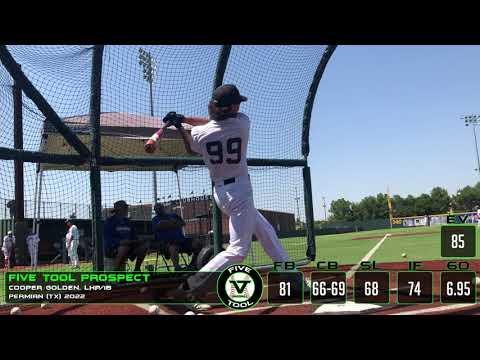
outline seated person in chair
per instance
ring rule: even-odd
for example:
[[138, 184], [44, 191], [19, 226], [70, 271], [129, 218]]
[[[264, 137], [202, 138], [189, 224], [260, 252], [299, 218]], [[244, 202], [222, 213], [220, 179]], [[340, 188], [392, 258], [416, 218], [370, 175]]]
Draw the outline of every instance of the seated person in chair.
[[104, 234], [105, 256], [110, 264], [105, 264], [105, 271], [124, 271], [127, 259], [134, 261], [136, 258], [135, 271], [141, 271], [141, 265], [147, 253], [148, 248], [148, 244], [139, 240], [136, 235], [134, 227], [128, 218], [128, 205], [125, 201], [121, 200], [115, 203], [112, 212], [114, 214], [105, 221], [104, 230]]
[[193, 248], [192, 239], [184, 236], [181, 228], [186, 224], [181, 217], [174, 213], [167, 213], [164, 208], [160, 203], [156, 203], [154, 209], [156, 215], [152, 220], [152, 229], [155, 235], [155, 240], [151, 247], [163, 252], [163, 253], [167, 259], [171, 259], [176, 271], [182, 270], [182, 268], [179, 264], [179, 252], [184, 252], [192, 256], [192, 260], [187, 269], [191, 269], [195, 263], [198, 252]]

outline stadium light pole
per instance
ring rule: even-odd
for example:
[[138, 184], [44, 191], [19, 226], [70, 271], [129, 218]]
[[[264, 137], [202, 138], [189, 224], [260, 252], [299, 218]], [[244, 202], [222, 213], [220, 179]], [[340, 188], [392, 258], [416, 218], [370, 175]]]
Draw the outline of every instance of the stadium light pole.
[[461, 118], [465, 121], [465, 126], [467, 126], [471, 125], [473, 129], [473, 131], [475, 142], [475, 146], [477, 161], [477, 168], [475, 169], [478, 173], [480, 177], [480, 160], [478, 148], [478, 144], [476, 134], [476, 127], [480, 122], [480, 116], [478, 115], [467, 115], [469, 116], [464, 116]]
[[327, 220], [326, 209], [325, 197], [322, 197], [323, 202], [324, 214], [324, 218], [325, 222]]
[[[156, 64], [150, 52], [145, 51], [143, 48], [139, 48], [139, 65], [141, 65], [143, 69], [143, 79], [147, 81], [149, 85], [150, 114], [153, 118], [154, 115], [153, 98], [153, 80], [155, 75], [156, 69]], [[152, 171], [153, 195], [153, 207], [157, 201], [157, 176], [156, 171]]]
[[300, 197], [299, 197], [297, 192], [297, 188], [295, 186], [295, 196], [297, 211], [297, 217], [296, 222], [300, 227], [300, 216], [299, 203]]

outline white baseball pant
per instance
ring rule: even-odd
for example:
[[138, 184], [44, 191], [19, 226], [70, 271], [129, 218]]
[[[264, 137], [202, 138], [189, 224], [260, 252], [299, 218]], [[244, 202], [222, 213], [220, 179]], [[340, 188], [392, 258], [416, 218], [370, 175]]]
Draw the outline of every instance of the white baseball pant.
[[253, 233], [255, 235], [269, 257], [275, 262], [283, 262], [288, 261], [288, 255], [281, 244], [272, 225], [264, 218], [254, 206], [252, 186], [249, 177], [237, 177], [235, 182], [227, 185], [219, 184], [215, 184], [214, 191], [214, 197], [216, 202], [223, 213], [229, 216], [229, 225], [230, 243], [226, 250], [221, 252], [216, 256], [199, 271], [204, 272], [208, 272], [221, 271], [229, 266], [233, 264], [241, 263], [247, 255], [251, 245]]
[[7, 270], [9, 268], [10, 262], [11, 257], [13, 252], [13, 245], [9, 244], [4, 244], [4, 247], [3, 245], [2, 250], [4, 254], [4, 266]]
[[28, 245], [28, 249], [31, 261], [31, 267], [36, 268], [38, 263], [38, 243], [33, 241], [29, 241], [27, 245]]
[[77, 240], [72, 240], [69, 247], [68, 248], [68, 255], [70, 258], [71, 264], [74, 266], [78, 266], [79, 264], [78, 254], [77, 251], [79, 243], [79, 241]]

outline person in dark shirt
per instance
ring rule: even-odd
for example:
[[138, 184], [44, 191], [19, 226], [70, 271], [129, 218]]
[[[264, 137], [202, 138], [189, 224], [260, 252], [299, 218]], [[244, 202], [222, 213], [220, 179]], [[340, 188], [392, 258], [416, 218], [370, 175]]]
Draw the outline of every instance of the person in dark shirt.
[[135, 271], [140, 271], [142, 263], [146, 255], [148, 248], [148, 244], [138, 240], [134, 227], [128, 218], [128, 205], [125, 201], [121, 200], [115, 203], [112, 212], [114, 214], [105, 221], [104, 230], [104, 237], [105, 257], [113, 260], [113, 271], [120, 271], [124, 270], [127, 259], [134, 261], [136, 258]]
[[177, 271], [182, 269], [179, 263], [179, 251], [188, 249], [191, 244], [191, 239], [185, 237], [182, 231], [182, 227], [186, 224], [181, 217], [174, 213], [167, 213], [164, 207], [159, 203], [157, 203], [154, 208], [156, 215], [152, 220], [152, 227], [155, 237], [155, 242], [154, 246], [159, 247], [163, 247], [167, 256], [171, 259], [175, 269]]

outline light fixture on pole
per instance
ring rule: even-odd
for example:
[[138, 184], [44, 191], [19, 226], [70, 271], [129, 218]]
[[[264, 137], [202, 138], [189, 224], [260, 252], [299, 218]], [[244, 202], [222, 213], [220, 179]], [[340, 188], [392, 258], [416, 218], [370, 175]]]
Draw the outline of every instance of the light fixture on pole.
[[[143, 69], [143, 79], [149, 83], [150, 116], [154, 117], [153, 96], [153, 82], [156, 71], [156, 64], [150, 52], [145, 51], [143, 48], [139, 48], [139, 64]], [[157, 180], [156, 171], [152, 171], [152, 176], [153, 202], [153, 207], [157, 201]]]
[[473, 130], [474, 138], [475, 142], [475, 146], [477, 162], [477, 168], [475, 169], [478, 173], [480, 177], [480, 158], [479, 154], [478, 145], [476, 134], [476, 127], [479, 125], [480, 121], [480, 116], [478, 115], [467, 115], [469, 116], [464, 116], [461, 118], [465, 121], [465, 126], [472, 126]]

